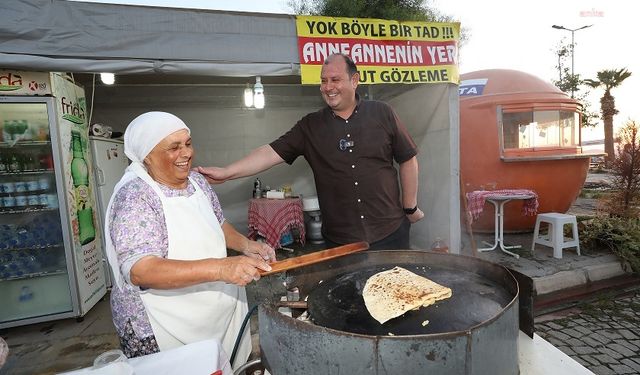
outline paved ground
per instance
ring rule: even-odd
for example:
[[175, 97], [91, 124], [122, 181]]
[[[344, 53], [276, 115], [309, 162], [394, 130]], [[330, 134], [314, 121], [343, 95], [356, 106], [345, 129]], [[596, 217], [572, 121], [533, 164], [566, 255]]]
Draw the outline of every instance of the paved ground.
[[44, 374], [49, 375], [81, 368], [91, 366], [96, 357], [106, 351], [119, 348], [119, 342], [111, 320], [111, 313], [108, 298], [98, 302], [94, 308], [88, 312], [83, 321], [79, 322], [74, 319], [67, 319], [12, 328], [2, 331], [2, 336], [9, 345], [10, 350], [7, 362], [0, 371], [1, 375], [23, 375]]
[[629, 374], [640, 374], [640, 287], [628, 293], [615, 297], [608, 295], [602, 295], [596, 300], [580, 304], [572, 309], [537, 317], [535, 326], [538, 335], [545, 339], [594, 373], [600, 375]]

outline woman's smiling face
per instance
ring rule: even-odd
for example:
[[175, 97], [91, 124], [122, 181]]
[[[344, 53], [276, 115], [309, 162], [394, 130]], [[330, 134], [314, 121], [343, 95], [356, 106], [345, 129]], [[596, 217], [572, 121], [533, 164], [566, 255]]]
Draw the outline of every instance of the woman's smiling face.
[[191, 141], [191, 136], [187, 130], [183, 129], [170, 134], [154, 147], [144, 160], [148, 170], [149, 175], [156, 181], [173, 188], [186, 188], [189, 174], [191, 168], [194, 152]]

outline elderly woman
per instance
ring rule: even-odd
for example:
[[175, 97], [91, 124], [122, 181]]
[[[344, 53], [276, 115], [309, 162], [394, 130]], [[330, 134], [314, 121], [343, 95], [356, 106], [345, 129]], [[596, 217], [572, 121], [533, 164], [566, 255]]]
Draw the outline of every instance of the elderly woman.
[[[225, 220], [217, 197], [203, 176], [191, 170], [194, 154], [189, 129], [177, 116], [162, 112], [148, 112], [134, 119], [125, 130], [125, 153], [132, 162], [115, 188], [108, 207], [105, 226], [107, 253], [114, 277], [114, 286], [111, 293], [113, 319], [123, 350], [128, 357], [144, 355], [211, 338], [219, 339], [225, 352], [230, 356], [244, 317], [248, 310], [244, 285], [259, 278], [259, 270], [271, 270], [267, 262], [275, 260], [274, 250], [267, 245], [249, 240], [238, 232]], [[246, 329], [239, 347], [236, 358], [239, 364], [247, 359], [251, 351], [250, 333]], [[227, 258], [227, 247], [245, 254]]]

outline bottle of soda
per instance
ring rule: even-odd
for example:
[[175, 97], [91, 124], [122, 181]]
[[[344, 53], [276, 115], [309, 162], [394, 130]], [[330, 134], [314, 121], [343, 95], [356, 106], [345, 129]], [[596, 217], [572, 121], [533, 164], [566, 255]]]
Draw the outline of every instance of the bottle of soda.
[[12, 136], [14, 141], [19, 141], [23, 140], [23, 134], [24, 132], [22, 124], [19, 120], [13, 120], [12, 123], [12, 129], [13, 136]]
[[24, 164], [23, 169], [26, 171], [32, 171], [37, 169], [37, 166], [32, 153], [29, 153], [24, 159]]
[[4, 120], [3, 123], [3, 125], [1, 137], [2, 138], [1, 141], [6, 142], [10, 141], [11, 140], [10, 138], [8, 125], [9, 121], [8, 120]]
[[14, 152], [9, 157], [8, 166], [8, 170], [11, 172], [20, 172], [22, 168], [22, 164], [20, 158], [18, 154]]
[[29, 286], [23, 286], [21, 289], [21, 291], [19, 297], [19, 301], [22, 302], [26, 302], [32, 299], [33, 297], [33, 293]]
[[254, 182], [253, 194], [253, 198], [257, 198], [256, 199], [261, 197], [261, 182], [259, 178], [256, 178]]
[[9, 142], [13, 140], [14, 127], [13, 122], [12, 120], [4, 120], [3, 129], [3, 141], [5, 142]]
[[19, 121], [20, 127], [20, 131], [22, 135], [22, 140], [27, 141], [32, 141], [33, 139], [33, 134], [29, 125], [29, 122], [26, 120], [21, 120]]
[[5, 153], [0, 153], [0, 174], [8, 172], [8, 163], [6, 159]]
[[43, 170], [52, 170], [53, 168], [53, 161], [52, 154], [50, 153], [41, 153], [38, 158], [39, 164], [39, 168]]
[[75, 190], [75, 196], [77, 211], [77, 215], [79, 231], [79, 237], [81, 245], [89, 243], [95, 239], [95, 227], [93, 221], [93, 212], [90, 200], [89, 179], [89, 170], [82, 150], [81, 137], [80, 133], [76, 131], [72, 131], [72, 144], [73, 158], [71, 164], [71, 172], [73, 183]]

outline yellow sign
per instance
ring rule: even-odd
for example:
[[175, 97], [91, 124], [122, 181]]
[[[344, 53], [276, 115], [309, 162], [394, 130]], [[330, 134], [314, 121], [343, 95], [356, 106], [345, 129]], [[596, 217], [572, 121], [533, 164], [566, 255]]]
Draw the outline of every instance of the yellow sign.
[[360, 83], [367, 84], [396, 83], [459, 83], [458, 58], [459, 23], [403, 22], [375, 19], [340, 18], [308, 16], [298, 16], [296, 20], [297, 28], [299, 58], [301, 65], [302, 84], [320, 84], [320, 73], [323, 62], [331, 54], [342, 53], [350, 56], [357, 65], [360, 76]]

